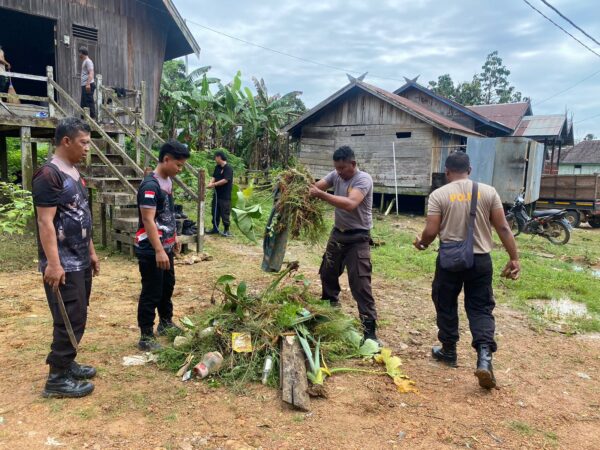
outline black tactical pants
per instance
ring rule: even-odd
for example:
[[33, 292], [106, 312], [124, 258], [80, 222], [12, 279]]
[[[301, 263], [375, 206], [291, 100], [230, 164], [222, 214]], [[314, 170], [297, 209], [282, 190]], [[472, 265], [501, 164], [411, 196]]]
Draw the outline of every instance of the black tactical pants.
[[89, 108], [90, 112], [90, 117], [96, 120], [96, 105], [94, 99], [94, 92], [96, 88], [95, 83], [91, 83], [89, 92], [87, 91], [86, 86], [81, 86], [81, 99], [80, 104], [81, 108]]
[[322, 284], [322, 298], [328, 300], [336, 302], [339, 300], [339, 294], [341, 290], [339, 283], [339, 278], [346, 267], [350, 288], [353, 296], [357, 303], [361, 319], [377, 320], [377, 313], [371, 287], [371, 280], [372, 268], [370, 254], [370, 236], [368, 231], [343, 233], [334, 228], [330, 236], [319, 272]]
[[[85, 270], [66, 273], [65, 284], [61, 286], [60, 290], [68, 317], [78, 343], [80, 342], [84, 333], [87, 320], [87, 312], [92, 284], [92, 272], [90, 268]], [[59, 307], [58, 301], [52, 288], [44, 282], [44, 287], [48, 303], [53, 319], [53, 339], [50, 352], [47, 357], [46, 363], [57, 369], [66, 369], [76, 357], [77, 353], [71, 342], [62, 316]]]
[[157, 267], [155, 255], [137, 255], [141, 277], [142, 288], [138, 304], [138, 324], [143, 334], [151, 335], [157, 310], [160, 320], [168, 322], [172, 320], [173, 314], [173, 309], [172, 296], [175, 284], [175, 274], [174, 267], [173, 252], [169, 252], [170, 270], [164, 270]]
[[491, 258], [489, 254], [476, 254], [474, 268], [459, 272], [451, 272], [441, 268], [438, 259], [436, 263], [436, 271], [432, 287], [432, 298], [437, 312], [438, 339], [441, 343], [450, 344], [459, 342], [458, 296], [464, 286], [464, 302], [472, 337], [472, 346], [477, 349], [479, 345], [489, 345], [492, 351], [496, 351], [497, 347], [494, 337], [495, 329], [495, 320], [493, 314], [495, 304], [492, 286], [493, 271]]
[[224, 230], [228, 232], [230, 225], [231, 201], [230, 199], [224, 199], [218, 198], [216, 191], [213, 197], [212, 202], [213, 229], [218, 229], [221, 219], [224, 226]]

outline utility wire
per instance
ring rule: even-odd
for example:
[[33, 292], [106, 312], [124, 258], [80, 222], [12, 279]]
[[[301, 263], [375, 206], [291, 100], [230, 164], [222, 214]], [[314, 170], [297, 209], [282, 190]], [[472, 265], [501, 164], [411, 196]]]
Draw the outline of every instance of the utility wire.
[[546, 0], [541, 0], [543, 3], [553, 10], [561, 17], [582, 33], [587, 37], [592, 40], [595, 44], [600, 45], [600, 42], [590, 35], [577, 25], [571, 20], [563, 14], [556, 8]]
[[599, 57], [600, 57], [600, 53], [597, 52], [584, 43], [572, 34], [566, 30], [561, 26], [555, 22], [535, 7], [527, 0], [523, 0], [527, 5], [554, 25], [580, 44], [592, 53]]
[[584, 119], [574, 122], [574, 124], [576, 124], [590, 120], [595, 118], [600, 117], [600, 114], [596, 114], [596, 115], [588, 117]]
[[[355, 73], [360, 74], [365, 71], [344, 68], [324, 63], [314, 60], [297, 56], [286, 52], [275, 49], [243, 39], [195, 22], [191, 20], [187, 19], [187, 23], [191, 24], [212, 32], [249, 45], [284, 56], [305, 62], [324, 67], [348, 73]], [[369, 73], [370, 77], [375, 78], [396, 81], [403, 83], [406, 81], [389, 77], [377, 76]]]
[[533, 103], [532, 106], [536, 106], [556, 97], [572, 89], [582, 83], [600, 74], [600, 70], [593, 73], [578, 81], [569, 87], [554, 94], [538, 102]]

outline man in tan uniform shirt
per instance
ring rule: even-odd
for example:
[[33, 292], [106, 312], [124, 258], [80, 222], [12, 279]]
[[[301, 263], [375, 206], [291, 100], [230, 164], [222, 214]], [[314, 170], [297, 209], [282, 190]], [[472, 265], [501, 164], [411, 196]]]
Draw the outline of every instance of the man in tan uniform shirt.
[[[437, 312], [438, 337], [443, 346], [433, 346], [432, 357], [455, 368], [457, 362], [456, 345], [459, 339], [457, 298], [464, 286], [464, 302], [472, 336], [472, 344], [478, 354], [476, 375], [481, 386], [489, 389], [496, 386], [492, 365], [492, 354], [497, 348], [494, 338], [495, 320], [492, 312], [495, 306], [492, 287], [493, 268], [490, 253], [493, 248], [492, 226], [495, 228], [510, 258], [502, 274], [515, 280], [519, 277], [520, 267], [515, 240], [506, 221], [501, 201], [495, 188], [478, 182], [477, 208], [474, 229], [474, 264], [472, 268], [457, 272], [445, 270], [440, 266], [439, 257], [436, 263], [436, 271], [432, 287], [432, 298]], [[416, 238], [414, 244], [417, 249], [424, 251], [439, 234], [440, 242], [465, 241], [470, 212], [473, 182], [468, 178], [471, 171], [468, 154], [459, 151], [452, 154], [446, 160], [446, 177], [449, 183], [430, 194], [426, 226], [421, 236]]]

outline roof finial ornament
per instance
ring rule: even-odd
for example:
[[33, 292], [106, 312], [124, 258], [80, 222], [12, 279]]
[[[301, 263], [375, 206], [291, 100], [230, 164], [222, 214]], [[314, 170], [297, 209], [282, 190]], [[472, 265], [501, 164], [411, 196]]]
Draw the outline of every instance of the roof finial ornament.
[[406, 83], [417, 83], [417, 81], [420, 76], [420, 74], [415, 77], [411, 79], [405, 76], [403, 77]]
[[368, 73], [369, 72], [364, 72], [363, 74], [358, 77], [355, 77], [347, 73], [346, 74], [348, 78], [348, 80], [352, 83], [358, 81], [363, 81]]

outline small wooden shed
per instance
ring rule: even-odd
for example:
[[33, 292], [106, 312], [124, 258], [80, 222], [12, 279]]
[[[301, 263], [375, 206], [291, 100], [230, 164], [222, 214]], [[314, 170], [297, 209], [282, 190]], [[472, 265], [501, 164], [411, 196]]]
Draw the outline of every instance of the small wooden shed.
[[[307, 166], [315, 177], [320, 178], [332, 170], [332, 152], [342, 145], [349, 145], [356, 153], [358, 165], [372, 176], [376, 194], [393, 194], [397, 187], [399, 195], [426, 196], [439, 184], [441, 168], [446, 157], [450, 151], [465, 147], [467, 136], [483, 136], [467, 127], [410, 100], [359, 80], [355, 79], [347, 85], [284, 128], [293, 140], [300, 141], [299, 161]], [[396, 173], [394, 177], [394, 149]]]
[[[83, 45], [88, 48], [97, 74], [102, 74], [104, 85], [129, 89], [139, 89], [141, 82], [145, 80], [145, 121], [152, 124], [155, 120], [163, 61], [193, 53], [199, 54], [200, 49], [171, 0], [0, 0], [0, 43], [14, 72], [46, 76], [46, 66], [54, 67], [54, 80], [59, 84], [74, 98], [78, 99], [80, 95], [80, 71], [81, 63], [78, 58], [78, 48]], [[34, 81], [15, 80], [17, 92], [37, 96], [46, 96], [45, 86]]]

